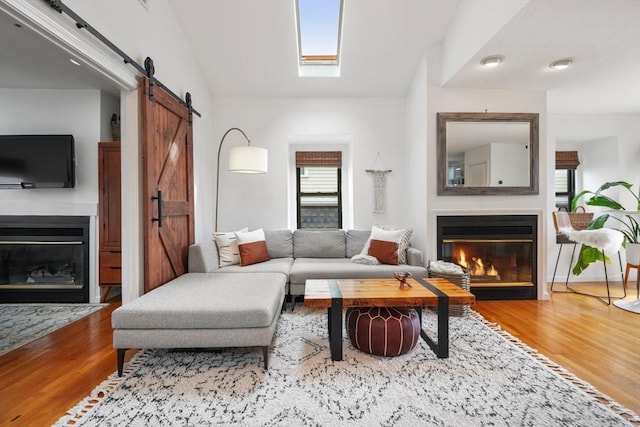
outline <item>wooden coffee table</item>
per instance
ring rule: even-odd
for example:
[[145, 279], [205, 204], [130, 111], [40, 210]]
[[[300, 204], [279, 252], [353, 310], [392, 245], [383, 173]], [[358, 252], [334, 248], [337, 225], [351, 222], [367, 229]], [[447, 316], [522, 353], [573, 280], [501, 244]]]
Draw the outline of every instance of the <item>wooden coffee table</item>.
[[305, 284], [304, 306], [327, 308], [330, 349], [332, 360], [338, 361], [342, 359], [343, 308], [350, 307], [412, 307], [417, 310], [421, 320], [422, 307], [438, 307], [437, 340], [433, 339], [422, 329], [421, 336], [439, 358], [447, 358], [449, 354], [449, 305], [463, 305], [475, 303], [475, 296], [443, 278], [411, 278], [406, 281], [412, 286], [399, 289], [399, 282], [394, 279], [348, 279], [326, 280], [307, 280]]

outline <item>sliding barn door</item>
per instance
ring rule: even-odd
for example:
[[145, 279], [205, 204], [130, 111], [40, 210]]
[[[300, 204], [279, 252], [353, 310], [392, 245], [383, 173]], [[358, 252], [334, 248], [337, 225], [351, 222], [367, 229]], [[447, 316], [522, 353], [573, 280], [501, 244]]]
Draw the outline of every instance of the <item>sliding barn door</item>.
[[144, 288], [147, 292], [185, 273], [187, 269], [188, 248], [194, 241], [193, 161], [192, 126], [189, 109], [157, 86], [153, 87], [153, 100], [149, 99], [149, 80], [143, 77], [142, 103], [144, 207]]

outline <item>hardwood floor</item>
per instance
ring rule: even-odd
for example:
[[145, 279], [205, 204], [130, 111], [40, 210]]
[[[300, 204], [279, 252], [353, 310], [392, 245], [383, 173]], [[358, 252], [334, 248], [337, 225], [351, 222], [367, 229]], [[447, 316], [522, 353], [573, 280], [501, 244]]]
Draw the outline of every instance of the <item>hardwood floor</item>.
[[[523, 300], [513, 301], [479, 301], [473, 308], [488, 320], [498, 324], [507, 331], [605, 394], [640, 415], [640, 315], [620, 309], [612, 305], [608, 306], [594, 298], [570, 293], [553, 293], [548, 301]], [[577, 283], [572, 286], [577, 290], [602, 295], [606, 288], [603, 283]], [[627, 299], [635, 299], [637, 290], [629, 288]], [[611, 287], [617, 291], [611, 295], [621, 295], [621, 283]]]
[[[479, 301], [474, 308], [488, 320], [500, 324], [504, 329], [623, 405], [640, 414], [640, 315], [628, 312], [581, 295], [556, 293], [547, 301]], [[0, 426], [48, 426], [56, 421], [116, 369], [116, 356], [112, 347], [111, 312], [120, 305], [120, 301], [111, 301], [108, 307], [57, 331], [0, 357]], [[600, 289], [603, 285], [590, 283], [581, 285], [586, 289]], [[127, 355], [130, 359], [135, 352], [131, 351]]]
[[[99, 311], [0, 357], [0, 426], [48, 426], [54, 423], [69, 409], [85, 397], [110, 374], [116, 369], [116, 360], [115, 351], [112, 347], [111, 312], [120, 305], [120, 301], [114, 301], [107, 307]], [[128, 355], [129, 359], [135, 353], [131, 351]]]

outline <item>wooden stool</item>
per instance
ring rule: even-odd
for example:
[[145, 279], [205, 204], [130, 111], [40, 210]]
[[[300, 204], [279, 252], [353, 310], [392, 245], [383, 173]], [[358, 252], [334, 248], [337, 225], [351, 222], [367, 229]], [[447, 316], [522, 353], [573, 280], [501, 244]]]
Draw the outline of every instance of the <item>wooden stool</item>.
[[637, 271], [636, 280], [637, 298], [640, 299], [640, 265], [630, 264], [632, 263], [627, 263], [626, 265], [624, 281], [625, 288], [629, 277], [631, 268], [635, 268]]

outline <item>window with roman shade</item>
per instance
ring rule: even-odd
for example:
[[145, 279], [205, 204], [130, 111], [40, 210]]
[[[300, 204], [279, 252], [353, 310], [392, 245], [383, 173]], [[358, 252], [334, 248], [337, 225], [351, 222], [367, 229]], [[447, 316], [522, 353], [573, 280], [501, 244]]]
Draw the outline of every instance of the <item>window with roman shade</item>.
[[342, 205], [341, 182], [342, 152], [338, 151], [296, 151], [296, 160], [297, 228], [332, 229], [340, 229], [342, 225]]
[[555, 204], [557, 209], [564, 208], [570, 211], [572, 201], [575, 196], [575, 172], [580, 163], [577, 151], [555, 151]]
[[555, 161], [556, 165], [555, 169], [566, 170], [576, 170], [580, 163], [578, 157], [578, 151], [555, 151]]

